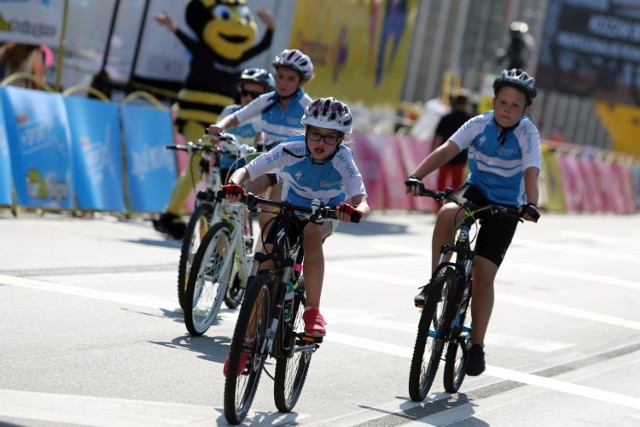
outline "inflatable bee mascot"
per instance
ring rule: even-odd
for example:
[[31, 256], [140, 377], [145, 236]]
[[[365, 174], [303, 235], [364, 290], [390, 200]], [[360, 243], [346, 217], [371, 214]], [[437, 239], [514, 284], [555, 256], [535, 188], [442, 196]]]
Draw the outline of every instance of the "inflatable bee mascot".
[[[191, 0], [186, 7], [186, 21], [190, 29], [198, 36], [194, 39], [178, 28], [170, 15], [166, 12], [154, 16], [156, 21], [174, 32], [190, 53], [191, 57], [189, 73], [178, 95], [178, 105], [176, 122], [177, 130], [184, 135], [186, 141], [197, 141], [205, 132], [207, 126], [217, 121], [218, 116], [223, 108], [234, 103], [235, 93], [244, 62], [269, 48], [273, 37], [273, 17], [268, 11], [261, 9], [256, 12], [267, 28], [264, 37], [258, 44], [254, 44], [258, 31], [257, 25], [245, 0]], [[180, 240], [184, 234], [185, 225], [180, 216], [183, 205], [193, 190], [193, 176], [197, 177], [200, 156], [194, 155], [189, 160], [189, 165], [177, 180], [168, 203], [160, 218], [154, 221], [154, 228]]]

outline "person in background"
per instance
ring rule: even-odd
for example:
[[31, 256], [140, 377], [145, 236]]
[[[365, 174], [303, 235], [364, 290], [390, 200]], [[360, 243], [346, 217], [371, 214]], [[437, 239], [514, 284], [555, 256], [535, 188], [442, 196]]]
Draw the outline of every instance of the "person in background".
[[[451, 106], [451, 111], [443, 116], [436, 127], [433, 148], [436, 149], [446, 142], [465, 122], [472, 118], [469, 103], [469, 91], [462, 88], [452, 94], [450, 102]], [[438, 172], [436, 188], [441, 191], [449, 187], [456, 191], [463, 185], [465, 168], [467, 161], [467, 149], [461, 151], [457, 155], [444, 165], [439, 168]], [[442, 205], [441, 203], [436, 203], [436, 215]]]

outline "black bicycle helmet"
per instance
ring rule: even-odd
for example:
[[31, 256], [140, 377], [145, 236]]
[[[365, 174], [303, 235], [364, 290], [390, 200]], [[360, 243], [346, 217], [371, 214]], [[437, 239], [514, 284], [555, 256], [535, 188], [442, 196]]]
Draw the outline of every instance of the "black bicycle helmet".
[[251, 82], [259, 84], [264, 87], [266, 92], [271, 92], [275, 90], [275, 80], [272, 74], [266, 70], [261, 68], [254, 68], [246, 68], [241, 74], [238, 84], [241, 85], [246, 82]]
[[494, 93], [497, 97], [498, 90], [504, 86], [511, 86], [521, 90], [525, 93], [529, 105], [538, 93], [535, 84], [535, 79], [522, 69], [514, 69], [509, 70], [503, 70], [500, 76], [495, 79], [493, 85]]

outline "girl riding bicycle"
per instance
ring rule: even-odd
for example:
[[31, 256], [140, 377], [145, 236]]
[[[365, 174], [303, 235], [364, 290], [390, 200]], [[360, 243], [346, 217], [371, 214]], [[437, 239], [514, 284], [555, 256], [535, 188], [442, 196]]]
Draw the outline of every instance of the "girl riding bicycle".
[[[361, 175], [354, 161], [352, 150], [344, 144], [344, 139], [352, 130], [352, 115], [347, 105], [333, 98], [321, 98], [308, 105], [301, 120], [306, 133], [287, 138], [282, 143], [235, 172], [224, 187], [226, 197], [230, 202], [238, 201], [244, 193], [242, 185], [249, 180], [254, 181], [269, 173], [278, 172], [282, 182], [282, 200], [303, 206], [310, 206], [315, 198], [325, 205], [338, 206], [338, 221], [347, 223], [354, 218], [364, 218], [371, 212], [366, 200], [366, 192]], [[336, 220], [319, 223], [303, 223], [303, 248], [304, 252], [303, 271], [307, 300], [304, 316], [306, 335], [320, 337], [325, 335], [325, 320], [319, 311], [324, 272], [323, 241], [334, 232], [337, 226]]]
[[[541, 165], [540, 137], [537, 128], [526, 116], [537, 93], [534, 79], [521, 69], [503, 70], [493, 83], [495, 96], [492, 101], [494, 109], [469, 120], [442, 145], [425, 158], [405, 181], [407, 193], [418, 195], [421, 180], [447, 162], [462, 150], [468, 149], [470, 175], [459, 193], [466, 199], [480, 205], [491, 203], [520, 208], [523, 219], [530, 221], [538, 221], [539, 213], [536, 205], [539, 197], [538, 178]], [[473, 295], [471, 302], [473, 323], [469, 358], [466, 368], [466, 375], [479, 376], [485, 369], [484, 341], [494, 302], [494, 281], [499, 267], [510, 244], [518, 223], [518, 218], [487, 215], [482, 220], [475, 247], [476, 256], [473, 266]], [[459, 209], [456, 204], [448, 203], [441, 208], [438, 214], [432, 239], [432, 273], [437, 266], [442, 244], [452, 244]], [[416, 306], [424, 305], [428, 283], [415, 298]]]
[[[286, 138], [300, 131], [301, 127], [300, 120], [306, 107], [313, 101], [303, 90], [303, 85], [313, 77], [313, 64], [309, 57], [297, 49], [286, 49], [275, 57], [273, 64], [275, 72], [275, 91], [269, 92], [259, 97], [243, 108], [221, 119], [216, 123], [209, 126], [208, 133], [214, 135], [221, 133], [245, 123], [256, 117], [260, 117], [263, 137], [263, 143], [262, 152], [272, 148]], [[252, 183], [251, 191], [260, 194], [271, 188], [270, 200], [278, 200], [281, 195], [281, 190], [277, 183], [276, 174], [269, 174]], [[262, 228], [269, 218], [261, 214], [259, 222]]]

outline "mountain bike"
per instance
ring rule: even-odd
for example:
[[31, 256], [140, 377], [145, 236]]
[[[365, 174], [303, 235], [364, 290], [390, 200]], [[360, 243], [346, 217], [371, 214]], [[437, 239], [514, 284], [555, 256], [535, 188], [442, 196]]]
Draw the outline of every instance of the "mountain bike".
[[[168, 145], [168, 149], [185, 151], [190, 154], [198, 152], [202, 152], [199, 168], [200, 178], [205, 178], [205, 189], [199, 191], [196, 195], [196, 204], [188, 222], [182, 242], [178, 267], [177, 290], [180, 307], [184, 310], [185, 306], [185, 291], [194, 257], [203, 237], [210, 226], [218, 221], [220, 214], [218, 207], [220, 199], [216, 197], [216, 193], [226, 178], [221, 176], [219, 167], [215, 166], [211, 167], [211, 159], [215, 159], [214, 165], [218, 165], [222, 154], [228, 153], [236, 157], [236, 163], [242, 159], [248, 160], [257, 151], [253, 147], [243, 144], [239, 144], [232, 134], [222, 134], [218, 136], [204, 135], [196, 144], [190, 143], [183, 145]], [[214, 145], [204, 143], [202, 139], [207, 140], [215, 139], [224, 142], [222, 149]]]
[[[270, 357], [276, 358], [275, 375], [268, 374], [274, 381], [274, 398], [277, 409], [281, 412], [290, 412], [298, 401], [305, 381], [313, 353], [319, 348], [322, 338], [307, 336], [304, 331], [303, 315], [305, 304], [304, 280], [301, 274], [303, 257], [302, 242], [302, 227], [298, 219], [318, 222], [336, 218], [336, 209], [315, 203], [311, 207], [297, 206], [287, 202], [277, 202], [247, 194], [242, 200], [252, 212], [272, 212], [275, 216], [270, 219], [268, 227], [272, 229], [262, 243], [274, 247], [268, 252], [255, 254], [253, 273], [250, 278], [240, 310], [231, 343], [224, 389], [224, 410], [227, 421], [232, 424], [239, 424], [246, 416], [253, 400], [266, 359]], [[292, 303], [284, 300], [290, 283], [294, 289]], [[259, 270], [261, 262], [272, 261], [275, 268], [267, 270]]]
[[465, 366], [468, 359], [468, 347], [471, 334], [471, 314], [469, 306], [472, 295], [472, 270], [475, 254], [472, 233], [472, 229], [478, 222], [477, 215], [485, 211], [491, 214], [517, 217], [522, 222], [518, 209], [493, 204], [480, 206], [454, 195], [450, 188], [444, 191], [430, 190], [421, 185], [419, 195], [433, 198], [438, 202], [443, 200], [457, 204], [462, 214], [462, 220], [457, 224], [455, 242], [441, 246], [438, 265], [432, 275], [427, 287], [426, 300], [422, 310], [410, 368], [409, 383], [409, 393], [412, 400], [421, 401], [425, 399], [433, 383], [446, 345], [445, 364], [443, 375], [444, 388], [447, 392], [454, 393], [458, 391], [465, 377]]
[[215, 320], [223, 302], [230, 308], [236, 308], [241, 302], [253, 264], [253, 237], [248, 212], [244, 205], [226, 202], [223, 191], [219, 190], [212, 198], [216, 201], [220, 214], [217, 223], [211, 225], [204, 235], [193, 259], [185, 290], [184, 300], [184, 319], [186, 328], [192, 336], [199, 336], [205, 333]]

